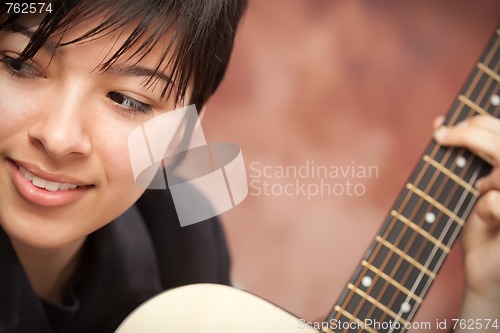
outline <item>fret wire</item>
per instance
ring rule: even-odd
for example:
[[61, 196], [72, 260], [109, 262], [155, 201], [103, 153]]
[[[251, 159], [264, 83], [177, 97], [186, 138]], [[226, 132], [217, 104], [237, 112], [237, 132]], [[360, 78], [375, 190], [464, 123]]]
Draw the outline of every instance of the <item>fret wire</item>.
[[[428, 266], [433, 259], [434, 259], [434, 255], [430, 255], [428, 258], [426, 266]], [[436, 272], [440, 267], [440, 262], [442, 262], [442, 260], [438, 260], [439, 264], [436, 267]], [[416, 282], [412, 291], [414, 292], [419, 283]], [[447, 230], [442, 233], [442, 238], [447, 234]], [[391, 301], [391, 306], [395, 299], [395, 295], [393, 295], [393, 297]], [[427, 284], [428, 286], [433, 281], [428, 279]], [[441, 257], [445, 257], [446, 255], [447, 254], [443, 253], [442, 252]], [[437, 249], [436, 246], [433, 250], [434, 254], [435, 253]], [[457, 232], [460, 230], [460, 228], [458, 228], [454, 230]], [[416, 307], [418, 306], [414, 307], [414, 312], [419, 307]], [[411, 315], [407, 318], [412, 318], [410, 317], [414, 315], [413, 314], [409, 314]], [[423, 276], [423, 274], [421, 271], [420, 275]], [[409, 297], [410, 296], [407, 296], [407, 302]], [[421, 246], [421, 250], [423, 248], [422, 244]], [[459, 208], [462, 205], [458, 205]], [[426, 292], [425, 288], [423, 292]], [[449, 225], [448, 228], [446, 229], [449, 229]], [[421, 276], [420, 279], [418, 280], [421, 280]]]
[[[398, 256], [398, 263], [396, 263], [395, 267], [392, 269], [391, 274], [396, 274], [401, 265], [402, 261], [404, 260], [402, 256]], [[384, 269], [388, 263], [392, 256], [392, 252], [391, 255], [386, 258], [381, 266], [380, 265], [381, 269]], [[378, 295], [382, 295], [387, 289], [388, 285], [386, 283]], [[362, 307], [363, 303], [360, 303], [357, 308], [355, 313], [358, 313]], [[402, 279], [406, 281], [410, 272], [409, 270]], [[421, 172], [417, 179], [420, 179], [425, 173]], [[371, 309], [373, 310], [369, 311], [368, 316], [372, 315], [373, 313], [374, 308]], [[401, 234], [401, 238], [405, 232], [406, 234], [407, 228], [405, 228], [403, 233]], [[438, 174], [435, 172], [434, 176], [433, 174], [433, 180], [436, 176]], [[399, 245], [400, 241], [400, 238], [398, 238], [397, 242]], [[372, 289], [372, 287], [371, 286], [368, 290], [369, 293]], [[387, 229], [388, 231], [390, 228], [390, 224]], [[424, 166], [424, 169], [427, 169], [427, 166]], [[397, 223], [397, 219], [396, 221], [393, 220], [394, 223]], [[377, 281], [377, 277], [374, 281], [376, 283]], [[414, 237], [412, 237], [412, 241], [414, 241]], [[376, 254], [376, 251], [373, 251], [374, 254]], [[411, 266], [415, 268], [415, 265]], [[394, 302], [391, 302], [391, 306], [392, 304]], [[372, 258], [374, 258], [373, 255]], [[407, 196], [408, 198], [408, 193]]]
[[[442, 234], [439, 240], [442, 241], [450, 226], [454, 224], [450, 217], [447, 222], [447, 230], [442, 232]], [[446, 256], [443, 252], [439, 259], [439, 265], [436, 266], [434, 274], [435, 272], [436, 274], [440, 267]], [[453, 236], [448, 245], [449, 247], [454, 242], [461, 228], [456, 228]], [[466, 210], [469, 214], [475, 204], [475, 200], [470, 200]], [[422, 278], [422, 273], [420, 273], [419, 277], [414, 284], [412, 291], [416, 289]], [[476, 181], [477, 177], [480, 173], [480, 169], [476, 169], [475, 176], [470, 181], [471, 184]], [[416, 311], [418, 307], [414, 307], [411, 312], [408, 318], [412, 318]], [[424, 288], [424, 292], [425, 294], [430, 286], [429, 280]], [[463, 192], [462, 201], [465, 200], [467, 192]], [[463, 202], [456, 205], [455, 211], [457, 211]], [[428, 262], [430, 263], [431, 256], [429, 256]]]
[[[472, 87], [477, 84], [477, 82], [480, 77], [479, 72], [475, 74], [475, 78], [467, 89], [466, 95], [471, 94], [474, 89], [471, 90]], [[457, 112], [453, 112], [452, 116], [449, 123], [455, 124], [454, 120], [458, 114]], [[490, 61], [492, 57], [497, 51], [489, 53], [486, 58], [485, 62]], [[437, 151], [439, 149], [440, 145], [435, 145], [434, 149], [431, 154], [434, 158]], [[497, 38], [495, 42], [492, 46], [492, 52], [494, 47], [498, 47], [500, 44], [500, 39]], [[483, 89], [477, 99], [477, 100], [481, 100], [484, 96], [485, 90]], [[487, 156], [480, 156], [484, 160], [492, 164], [490, 160]], [[484, 86], [491, 85], [491, 76], [484, 85]], [[499, 71], [500, 62], [495, 65], [495, 70]], [[465, 103], [459, 105], [460, 107], [456, 109], [462, 109], [464, 104], [468, 105]], [[468, 98], [463, 95], [458, 96], [459, 101], [462, 98], [459, 96], [463, 96], [463, 98]], [[461, 152], [465, 151], [465, 149], [460, 149]], [[474, 108], [468, 106], [472, 109]], [[482, 109], [484, 112], [487, 112]], [[489, 103], [489, 99], [488, 101], [487, 103]]]
[[429, 156], [428, 155], [424, 155], [423, 160], [433, 166], [444, 174], [449, 178], [451, 179], [460, 185], [469, 192], [476, 196], [480, 195], [479, 194], [478, 190], [471, 186], [467, 183], [465, 181], [450, 170]]
[[393, 279], [382, 271], [377, 268], [369, 263], [365, 260], [362, 260], [361, 265], [367, 268], [374, 273], [380, 276], [386, 281], [387, 281], [395, 287], [404, 293], [412, 297], [416, 302], [420, 303], [424, 300], [415, 294], [411, 293], [411, 291]]
[[376, 331], [368, 325], [367, 325], [362, 321], [347, 311], [341, 308], [340, 306], [336, 305], [334, 308], [334, 310], [338, 312], [340, 314], [346, 317], [353, 322], [356, 322], [359, 326], [368, 331], [371, 333], [377, 333], [377, 331]]
[[460, 225], [462, 226], [465, 222], [459, 217], [449, 210], [436, 200], [425, 193], [412, 184], [411, 183], [407, 183], [406, 188], [415, 193], [430, 203], [440, 211], [444, 213], [454, 220]]
[[[473, 81], [467, 89], [469, 93], [470, 92], [476, 82]], [[438, 150], [440, 146], [436, 145], [432, 153], [435, 154], [437, 148]], [[449, 118], [456, 118], [456, 113], [454, 112], [452, 112], [452, 117]], [[486, 59], [490, 59], [491, 57], [491, 53], [486, 56]], [[350, 300], [347, 299], [351, 297], [345, 297], [348, 298], [344, 300], [344, 304]], [[458, 230], [460, 230], [460, 228], [455, 229], [455, 233], [458, 233]], [[443, 253], [441, 257], [446, 257], [446, 253]], [[436, 265], [436, 270], [439, 269], [440, 265], [438, 265], [437, 267]], [[432, 281], [433, 280], [429, 280], [427, 284], [430, 284]], [[416, 310], [417, 306], [413, 309]], [[449, 153], [445, 154], [448, 155], [449, 155]], [[477, 79], [477, 74], [476, 77]]]
[[489, 76], [491, 77], [498, 82], [500, 82], [500, 76], [492, 70], [483, 64], [484, 63], [479, 62], [477, 65], [478, 68]]
[[[435, 243], [431, 251], [431, 254], [427, 256], [427, 261], [423, 267], [429, 267], [430, 262], [434, 259], [434, 255], [432, 255], [433, 251], [435, 253], [438, 247]], [[446, 187], [447, 182], [443, 182], [439, 185], [437, 196], [439, 196]], [[421, 257], [423, 251], [426, 245], [422, 243], [419, 248], [418, 253], [415, 258]], [[411, 291], [413, 294], [419, 285], [419, 283], [414, 283], [414, 286]], [[442, 243], [442, 238], [448, 233], [445, 229], [438, 243]], [[430, 181], [426, 189], [428, 192], [428, 188], [433, 186], [435, 182]], [[395, 300], [397, 295], [393, 295], [391, 302], [391, 305]], [[416, 210], [419, 210], [422, 205], [421, 201]], [[434, 172], [434, 176], [440, 172], [436, 169]], [[457, 182], [453, 183], [454, 187], [458, 186]], [[429, 279], [428, 282], [430, 283], [433, 281]], [[446, 255], [446, 251], [441, 254]], [[431, 231], [432, 232], [435, 228], [432, 228]], [[418, 303], [417, 305], [415, 308], [418, 308]], [[420, 295], [424, 295], [421, 292]], [[419, 273], [422, 275], [422, 272]], [[464, 172], [464, 170], [461, 171]], [[408, 296], [407, 299], [408, 301]]]
[[[498, 50], [500, 46], [500, 39], [496, 38], [494, 42], [491, 46], [491, 50], [486, 51], [488, 52], [483, 62], [484, 64], [488, 64], [492, 59]], [[474, 75], [473, 73], [474, 78], [470, 84], [466, 89], [465, 93], [461, 95], [467, 98], [471, 95], [474, 90], [477, 86], [478, 81], [481, 77], [479, 70]], [[452, 110], [450, 117], [448, 124], [456, 124], [454, 121], [458, 114], [456, 110]], [[484, 89], [478, 97], [477, 100], [481, 100], [484, 95]], [[488, 79], [484, 85], [490, 85], [491, 83], [490, 79]], [[495, 65], [495, 70], [498, 70], [498, 64]], [[460, 111], [461, 113], [462, 106], [461, 104]], [[490, 44], [491, 42], [487, 43]], [[460, 95], [459, 98], [460, 100]]]
[[388, 314], [399, 322], [404, 325], [407, 321], [401, 318], [397, 318], [400, 317], [390, 309], [368, 294], [364, 292], [355, 286], [351, 283], [348, 283], [348, 288], [352, 290], [360, 296], [367, 300], [371, 303], [376, 306], [385, 313]]
[[[446, 257], [446, 253], [443, 252], [439, 258], [436, 266], [433, 272], [437, 273]], [[464, 216], [468, 216], [473, 207], [477, 197], [476, 198], [472, 198], [469, 202], [465, 211]], [[450, 247], [456, 239], [461, 228], [455, 228], [455, 229], [448, 243], [448, 247]], [[442, 232], [440, 239], [441, 242], [448, 231], [450, 227], [453, 223], [451, 216], [448, 220], [446, 230]], [[472, 186], [476, 180], [477, 176], [480, 174], [480, 170], [486, 166], [484, 164], [481, 168], [476, 170], [475, 175], [469, 181], [469, 185]], [[425, 295], [433, 280], [428, 280], [422, 291], [422, 295]], [[415, 291], [421, 280], [423, 276], [421, 272], [418, 279], [415, 283], [411, 291]], [[412, 310], [409, 316], [406, 317], [410, 320], [413, 317], [417, 310], [419, 306], [415, 306]], [[461, 203], [456, 205], [454, 214], [456, 214], [461, 206]], [[467, 192], [463, 192], [462, 196], [462, 200], [465, 200]], [[499, 112], [493, 112], [492, 115], [497, 117]], [[430, 263], [432, 259], [430, 255], [427, 262]], [[497, 71], [499, 66], [499, 65], [494, 66]], [[497, 40], [495, 44], [498, 44], [498, 38]]]
[[[473, 188], [470, 186], [466, 186], [464, 187], [469, 189], [469, 190]], [[474, 192], [478, 193], [477, 192], [475, 189], [472, 191], [470, 191], [474, 193]], [[470, 88], [472, 88], [472, 84], [469, 88], [469, 92], [470, 92]], [[436, 168], [440, 168], [438, 166], [434, 165]], [[455, 178], [456, 181], [456, 178], [455, 177], [451, 177], [451, 178]], [[449, 176], [450, 176], [449, 172], [448, 175]], [[450, 174], [453, 175], [455, 174]]]
[[435, 275], [417, 261], [411, 257], [407, 255], [401, 250], [392, 244], [381, 237], [377, 235], [375, 238], [378, 242], [382, 243], [385, 246], [390, 249], [401, 257], [409, 262], [414, 266], [427, 274], [430, 278], [435, 278]]
[[[446, 253], [443, 252], [440, 257], [436, 266], [433, 272], [437, 273], [443, 262], [446, 257]], [[458, 234], [461, 228], [456, 228], [453, 233], [453, 234], [448, 243], [448, 247], [452, 245]], [[468, 205], [464, 214], [464, 217], [468, 215], [472, 209], [475, 202], [475, 199], [469, 201]], [[428, 280], [422, 292], [422, 295], [425, 295], [433, 280]], [[470, 187], [475, 182], [476, 178], [480, 171], [476, 171], [475, 176], [472, 177], [470, 181]], [[407, 318], [409, 319], [413, 317], [414, 313], [417, 311], [417, 307], [415, 307]], [[455, 209], [455, 215], [457, 211], [458, 211], [462, 204], [458, 203]], [[448, 227], [453, 224], [451, 216], [448, 220]], [[412, 290], [413, 292], [420, 283], [416, 281]], [[444, 230], [440, 239], [442, 240], [447, 232], [447, 230]], [[463, 192], [462, 201], [466, 197], [467, 192]], [[433, 258], [430, 255], [427, 262], [430, 263]], [[498, 112], [493, 112], [493, 116], [498, 116]], [[419, 281], [423, 275], [421, 272]]]
[[[448, 224], [441, 233], [441, 235], [438, 240], [442, 244], [445, 235], [447, 235], [450, 228], [455, 222], [451, 215], [457, 216], [458, 209], [461, 207], [460, 201], [455, 208], [456, 211], [449, 215]], [[434, 260], [436, 252], [439, 247], [435, 246], [431, 249], [431, 253], [427, 256], [427, 260], [424, 265], [424, 267], [429, 267], [431, 262]], [[414, 293], [419, 285], [423, 276], [421, 271], [411, 290]], [[446, 187], [446, 182], [442, 182], [439, 187], [437, 196], [438, 198]], [[465, 199], [470, 192], [468, 191], [463, 191], [462, 196]], [[454, 193], [457, 186], [459, 185], [455, 182], [453, 182], [453, 187], [452, 193]], [[424, 245], [421, 243], [419, 253], [423, 252]], [[436, 273], [440, 266], [441, 265], [437, 264], [433, 273]], [[449, 205], [451, 198], [450, 196], [444, 204]], [[421, 295], [425, 295], [426, 289], [422, 290]], [[472, 162], [467, 165], [467, 169], [472, 166]], [[446, 256], [446, 252], [442, 252], [440, 256]], [[413, 308], [414, 312], [418, 308], [418, 304]], [[428, 279], [427, 284], [429, 285], [433, 281]], [[462, 173], [466, 173], [466, 168], [462, 169]], [[412, 314], [406, 317], [409, 319], [412, 317]], [[460, 225], [455, 230], [460, 230]], [[435, 173], [440, 171], [436, 169]], [[408, 296], [405, 300], [408, 301]], [[399, 314], [401, 315], [401, 310]], [[394, 295], [393, 298], [394, 301]]]
[[[412, 258], [408, 256], [401, 255], [403, 252], [393, 247], [389, 246], [387, 247], [390, 248], [400, 256], [398, 262], [393, 269], [391, 274], [396, 273], [399, 268], [403, 259], [402, 258], [406, 259], [407, 263], [409, 261], [412, 265], [412, 267], [422, 269], [422, 266], [418, 263], [414, 262]], [[385, 280], [384, 285], [377, 298], [377, 301], [379, 301], [379, 297], [383, 297], [388, 287], [387, 280]], [[388, 305], [391, 306], [394, 304], [395, 297], [402, 293], [393, 293], [393, 297]], [[416, 296], [414, 291], [408, 294], [404, 292], [402, 296], [407, 296], [412, 298]], [[372, 306], [368, 314], [368, 318], [372, 315], [375, 308]], [[403, 279], [405, 282], [407, 278], [409, 271], [407, 271]], [[360, 306], [358, 305], [357, 311], [359, 311]], [[432, 276], [432, 273], [430, 278], [434, 278], [436, 276]], [[381, 317], [385, 319], [385, 314]], [[380, 237], [378, 240], [380, 241]], [[387, 242], [385, 245], [387, 246]], [[407, 259], [410, 258], [410, 260]]]
[[441, 248], [444, 252], [449, 253], [450, 249], [450, 248], [445, 245], [438, 240], [430, 234], [424, 230], [414, 222], [404, 216], [400, 214], [396, 211], [392, 209], [391, 214], [393, 216], [401, 221], [417, 232], [431, 242]]
[[[438, 261], [438, 263], [435, 268], [435, 273], [439, 269], [442, 263], [442, 262], [446, 256], [446, 253], [442, 253], [440, 258]], [[452, 224], [452, 218], [450, 217], [448, 221], [448, 225], [446, 229], [448, 229], [442, 232], [441, 239], [442, 240], [448, 231], [449, 228]], [[432, 280], [428, 280], [426, 286], [424, 286], [423, 294], [425, 294], [427, 290], [432, 282]], [[415, 306], [410, 314], [407, 318], [412, 318], [418, 307], [419, 306]], [[419, 284], [419, 281], [416, 281], [413, 288], [412, 287], [412, 291], [416, 291], [415, 290]], [[426, 267], [433, 259], [433, 256], [429, 256]], [[454, 234], [458, 234], [458, 233], [461, 228], [459, 227], [460, 228], [456, 228]], [[418, 280], [422, 280], [423, 273], [421, 272]], [[470, 205], [476, 200], [471, 200], [468, 205]], [[467, 192], [462, 193], [464, 194], [463, 198], [465, 198]], [[460, 204], [454, 209], [457, 210], [459, 209], [457, 208], [461, 206]], [[484, 90], [484, 88], [481, 92], [481, 96], [483, 94]], [[435, 252], [437, 248], [436, 247], [432, 250]], [[453, 237], [449, 242], [453, 242]], [[470, 89], [472, 85], [468, 88], [470, 92]], [[473, 179], [472, 183], [474, 183], [475, 179]], [[408, 297], [407, 295], [407, 299], [408, 301]], [[477, 77], [477, 72], [476, 75]]]
[[[427, 284], [430, 284], [432, 281], [430, 279]], [[455, 233], [457, 233], [459, 231], [457, 230]], [[439, 267], [439, 266], [438, 265], [438, 267]]]
[[459, 95], [458, 100], [466, 105], [473, 110], [480, 114], [484, 115], [488, 115], [488, 113], [480, 107], [474, 103], [466, 97], [462, 95]]
[[[391, 271], [391, 275], [396, 274], [402, 262], [406, 260], [406, 262], [410, 263], [413, 267], [419, 269], [418, 265], [419, 263], [414, 261], [410, 256], [405, 255], [401, 255], [402, 251], [394, 247], [388, 246], [384, 242], [380, 242], [376, 245], [379, 250], [381, 245], [390, 250], [391, 254], [386, 257], [383, 262], [380, 266], [381, 270], [385, 269], [392, 257], [394, 252], [398, 253], [397, 259], [398, 261], [394, 267]], [[364, 304], [364, 300], [359, 303], [354, 313], [356, 315], [361, 309]], [[379, 293], [381, 297], [388, 287], [388, 283], [384, 283], [382, 288]], [[373, 285], [369, 287], [367, 291], [369, 294], [375, 285], [378, 279], [378, 276], [374, 278]], [[367, 315], [370, 316], [372, 315], [375, 308], [372, 307]], [[376, 250], [371, 253], [376, 256], [380, 252]], [[405, 275], [404, 280], [406, 281], [408, 275]], [[394, 223], [397, 223], [397, 220], [393, 220]], [[405, 227], [405, 232], [409, 228]], [[373, 255], [371, 260], [375, 260], [374, 259]], [[402, 237], [404, 233], [402, 233], [401, 236]], [[383, 280], [386, 282], [388, 280]], [[398, 242], [399, 244], [399, 237]]]
[[[357, 310], [359, 311], [359, 306]], [[394, 268], [397, 269], [397, 267]], [[405, 278], [405, 280], [406, 280], [406, 279]]]
[[[440, 256], [433, 272], [437, 273], [446, 257], [447, 253], [442, 252]], [[453, 223], [453, 219], [449, 217], [446, 229], [442, 233], [440, 238], [441, 242], [449, 230], [449, 228]], [[459, 232], [461, 228], [460, 227], [455, 229], [453, 234], [449, 241], [448, 248], [453, 243]], [[423, 272], [420, 272], [419, 277], [415, 282], [411, 292], [414, 292], [419, 285], [421, 280], [423, 276]], [[433, 247], [433, 253], [429, 256], [425, 265], [423, 265], [427, 267], [432, 261], [434, 257], [437, 247]], [[428, 289], [433, 281], [429, 279], [423, 289], [421, 295], [425, 295]], [[470, 200], [464, 216], [468, 215], [472, 207], [476, 200]], [[407, 317], [408, 320], [411, 320], [418, 308], [418, 306], [415, 306]], [[474, 183], [478, 173], [476, 170], [476, 176], [472, 177], [469, 184], [470, 186]], [[456, 205], [454, 215], [456, 215], [462, 204], [460, 203]], [[462, 202], [467, 195], [467, 192], [462, 192]], [[406, 297], [406, 303], [409, 299], [409, 296]], [[402, 315], [401, 310], [399, 315]]]
[[[392, 250], [392, 252], [386, 259], [380, 269], [384, 269], [395, 251], [398, 256], [398, 261], [392, 269], [390, 275], [397, 274], [397, 273], [401, 266], [401, 263], [405, 260], [410, 263], [413, 267], [421, 270], [422, 267], [419, 267], [419, 263], [413, 260], [408, 260], [409, 256], [401, 256], [402, 251], [401, 251], [395, 247], [388, 246], [385, 244], [388, 248]], [[400, 237], [394, 242], [395, 245], [400, 244], [403, 235], [407, 232], [408, 228], [406, 226]], [[383, 293], [386, 292], [388, 286], [389, 285], [385, 284], [379, 294], [382, 298]], [[403, 278], [403, 283], [407, 280], [409, 275], [410, 271], [407, 271]], [[417, 179], [420, 179], [425, 173], [421, 172]], [[415, 233], [409, 243], [412, 243], [416, 235]], [[368, 316], [372, 315], [374, 309], [370, 310]], [[404, 202], [407, 202], [408, 197], [411, 196], [408, 191], [407, 198]], [[394, 297], [391, 301], [390, 306], [394, 303]], [[423, 169], [428, 169], [425, 165]], [[396, 221], [393, 223], [397, 223], [397, 219]], [[431, 278], [435, 278], [432, 275]], [[390, 225], [387, 229], [389, 230]], [[437, 173], [433, 176], [435, 177]]]
[[[469, 108], [476, 112], [488, 115], [490, 115], [491, 114], [485, 111], [485, 110], [475, 103], [473, 102], [469, 99], [462, 95], [461, 94], [458, 98], [461, 103], [463, 103], [459, 105], [465, 105], [469, 106]], [[480, 154], [476, 153], [476, 155], [480, 157], [484, 160], [490, 164], [494, 164], [490, 157], [487, 156], [483, 154]], [[477, 99], [479, 100], [479, 101], [485, 97], [484, 95], [489, 88], [485, 89], [482, 89]], [[486, 102], [485, 107], [487, 107], [491, 106], [490, 102], [490, 98], [486, 98]], [[491, 82], [491, 78], [489, 78], [486, 85], [490, 84], [491, 87], [490, 80]], [[434, 155], [437, 151], [435, 150], [430, 154]], [[450, 123], [454, 121], [455, 117], [451, 119]], [[499, 66], [500, 68], [500, 63], [495, 67], [497, 67], [497, 71]], [[439, 146], [436, 147], [439, 148]]]
[[[410, 264], [412, 268], [419, 269], [411, 260], [404, 260], [410, 258], [407, 256], [402, 256], [401, 253], [395, 253], [399, 256], [393, 256], [395, 250], [389, 246], [384, 246], [383, 242], [378, 242], [378, 245], [388, 249], [391, 255], [387, 255], [383, 262], [380, 266], [382, 271], [389, 263], [391, 258], [397, 258], [397, 262], [391, 272], [391, 275], [396, 273], [402, 262], [406, 262]], [[380, 290], [379, 295], [381, 298], [383, 295], [385, 293], [389, 285], [386, 280], [384, 280], [382, 289]], [[371, 292], [372, 288], [375, 287], [378, 280], [378, 275], [373, 280], [372, 286], [368, 288], [367, 292]], [[365, 298], [358, 305], [356, 309], [355, 314], [359, 312], [364, 304]], [[372, 315], [376, 308], [372, 306], [370, 310], [366, 316], [368, 318]], [[373, 267], [377, 267], [372, 265], [371, 265]], [[385, 318], [385, 315], [382, 317]], [[374, 250], [375, 256], [376, 254]]]
[[459, 95], [461, 96], [458, 96], [458, 100], [463, 103], [469, 107], [473, 110], [480, 114], [484, 115], [488, 115], [489, 113], [485, 111], [480, 107], [469, 99], [463, 95]]
[[[437, 270], [437, 268], [438, 270], [441, 264], [439, 263], [436, 267], [436, 272]], [[432, 280], [428, 280], [427, 283], [428, 286], [431, 282], [432, 284]], [[442, 255], [443, 259], [445, 257], [445, 253], [443, 253]], [[460, 229], [456, 229], [455, 233], [458, 233], [458, 230]], [[413, 297], [416, 295], [412, 295], [409, 297]], [[418, 307], [415, 307], [415, 311], [416, 309]], [[418, 286], [418, 284], [415, 285]]]
[[[470, 94], [471, 90], [471, 89], [473, 85], [471, 85], [468, 90], [470, 91], [468, 91]], [[466, 188], [469, 187], [470, 190], [471, 186], [466, 186], [465, 186]], [[476, 192], [477, 194], [477, 192], [475, 189], [471, 192]], [[451, 177], [451, 178], [455, 178], [456, 179], [455, 177]], [[476, 72], [476, 76], [477, 78], [477, 74]], [[436, 164], [435, 167], [437, 167]], [[489, 56], [488, 58], [490, 58]]]
[[[349, 303], [350, 301], [351, 296], [349, 295], [345, 298], [343, 303], [344, 305]], [[376, 249], [372, 251], [372, 253], [376, 253], [378, 249], [380, 249], [381, 244], [379, 242]], [[384, 268], [387, 263], [387, 259], [382, 266], [382, 270]], [[407, 201], [408, 197], [408, 195], [407, 195], [403, 203]], [[358, 307], [357, 311], [359, 311], [360, 307]], [[338, 319], [338, 316], [336, 316], [336, 319]], [[423, 175], [421, 172], [420, 175]], [[400, 260], [404, 260], [402, 259], [400, 258]], [[360, 306], [362, 305], [361, 303]]]
[[490, 89], [495, 89], [496, 85], [494, 81], [492, 81], [491, 76], [489, 76], [484, 72], [479, 69], [478, 67], [473, 68], [471, 77], [473, 76], [479, 78], [475, 84], [474, 88], [470, 94], [464, 94], [469, 100], [480, 106], [483, 110], [488, 111], [484, 104], [488, 104], [489, 98], [484, 99], [479, 97], [480, 94], [483, 98], [485, 93], [491, 97]]
[[[360, 312], [362, 307], [364, 304], [365, 299], [364, 299], [360, 302], [359, 302], [353, 314], [356, 315]], [[367, 291], [370, 292], [377, 281], [378, 280], [378, 276], [376, 276], [373, 280], [372, 286], [369, 287]], [[384, 245], [380, 242], [377, 243], [377, 248], [380, 249]], [[382, 267], [385, 267], [387, 264], [387, 257], [386, 259], [382, 265]], [[372, 252], [376, 254], [379, 251], [374, 251]], [[361, 273], [358, 279], [358, 280], [358, 282], [361, 277]], [[369, 315], [371, 315], [371, 311], [370, 310]], [[400, 256], [401, 260], [404, 260], [401, 258]]]

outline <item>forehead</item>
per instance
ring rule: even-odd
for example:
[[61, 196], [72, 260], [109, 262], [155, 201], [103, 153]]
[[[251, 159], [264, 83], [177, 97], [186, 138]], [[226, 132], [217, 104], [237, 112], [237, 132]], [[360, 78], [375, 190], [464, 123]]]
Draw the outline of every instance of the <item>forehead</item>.
[[[54, 55], [62, 54], [68, 49], [80, 46], [87, 48], [100, 49], [100, 58], [104, 67], [116, 62], [149, 63], [155, 66], [156, 71], [164, 71], [171, 59], [167, 56], [176, 53], [175, 47], [177, 34], [174, 24], [169, 25], [167, 29], [159, 24], [148, 24], [137, 18], [133, 19], [118, 16], [114, 13], [105, 12], [97, 14], [89, 14], [82, 16], [70, 14], [69, 19], [65, 18], [62, 22], [46, 24], [36, 32], [44, 18], [44, 15], [24, 15], [7, 28], [24, 35], [31, 39], [31, 50], [38, 51], [42, 49], [50, 52]], [[34, 53], [27, 53], [28, 57], [33, 57]], [[44, 38], [39, 38], [41, 34]]]
[[167, 32], [158, 38], [151, 38], [157, 32], [151, 27], [141, 30], [139, 34], [137, 32], [137, 27], [141, 22], [131, 22], [96, 30], [103, 22], [104, 17], [97, 16], [93, 16], [75, 24], [67, 28], [56, 30], [48, 39], [45, 46], [53, 49], [54, 53], [60, 52], [64, 55], [65, 49], [76, 47], [91, 48], [98, 52], [96, 55], [101, 59], [103, 64], [109, 61], [113, 62], [119, 59], [119, 62], [147, 63], [160, 67], [162, 63], [168, 62], [167, 54], [172, 53], [174, 45], [174, 33]]

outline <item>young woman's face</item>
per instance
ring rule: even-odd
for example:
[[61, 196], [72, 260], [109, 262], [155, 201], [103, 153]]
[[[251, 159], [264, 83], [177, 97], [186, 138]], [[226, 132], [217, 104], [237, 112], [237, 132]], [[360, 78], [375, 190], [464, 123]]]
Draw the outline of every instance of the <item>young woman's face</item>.
[[[128, 31], [123, 30], [79, 44], [71, 44], [54, 50], [52, 42], [45, 45], [31, 62], [19, 63], [15, 61], [29, 41], [29, 33], [0, 31], [0, 224], [11, 238], [31, 246], [43, 248], [54, 248], [80, 239], [111, 221], [131, 206], [145, 190], [136, 184], [132, 174], [127, 145], [129, 133], [143, 122], [172, 109], [174, 102], [159, 99], [165, 83], [162, 78], [154, 88], [148, 89], [143, 84], [147, 75], [157, 65], [163, 46], [159, 47], [138, 63], [139, 55], [128, 60], [128, 54], [120, 58], [113, 68], [103, 73], [99, 69], [101, 64], [114, 53], [128, 36]], [[90, 20], [66, 32], [62, 42], [81, 36], [100, 20]]]

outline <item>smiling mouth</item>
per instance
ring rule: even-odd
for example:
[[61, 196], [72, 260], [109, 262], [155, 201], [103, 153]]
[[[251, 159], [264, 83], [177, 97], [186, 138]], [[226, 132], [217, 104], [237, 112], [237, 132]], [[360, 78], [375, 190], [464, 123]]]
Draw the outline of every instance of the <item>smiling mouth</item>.
[[31, 181], [34, 186], [45, 189], [49, 191], [55, 192], [60, 190], [63, 191], [72, 190], [80, 187], [75, 184], [54, 182], [40, 178], [34, 175], [29, 171], [21, 166], [18, 167], [20, 171], [27, 180]]

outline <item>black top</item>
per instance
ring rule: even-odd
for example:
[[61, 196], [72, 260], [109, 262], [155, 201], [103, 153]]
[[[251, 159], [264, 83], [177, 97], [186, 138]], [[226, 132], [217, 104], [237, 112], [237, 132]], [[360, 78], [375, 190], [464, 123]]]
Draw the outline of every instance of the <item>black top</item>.
[[65, 300], [62, 304], [52, 304], [38, 298], [30, 285], [5, 232], [0, 227], [0, 333], [57, 333], [61, 332], [82, 333], [97, 332], [102, 333], [113, 332], [129, 313], [143, 302], [163, 290], [182, 285], [201, 282], [229, 284], [229, 258], [222, 229], [218, 221], [214, 219], [181, 228], [176, 215], [172, 200], [167, 191], [151, 191], [144, 194], [140, 201], [116, 220], [88, 236], [83, 249], [82, 260]]

